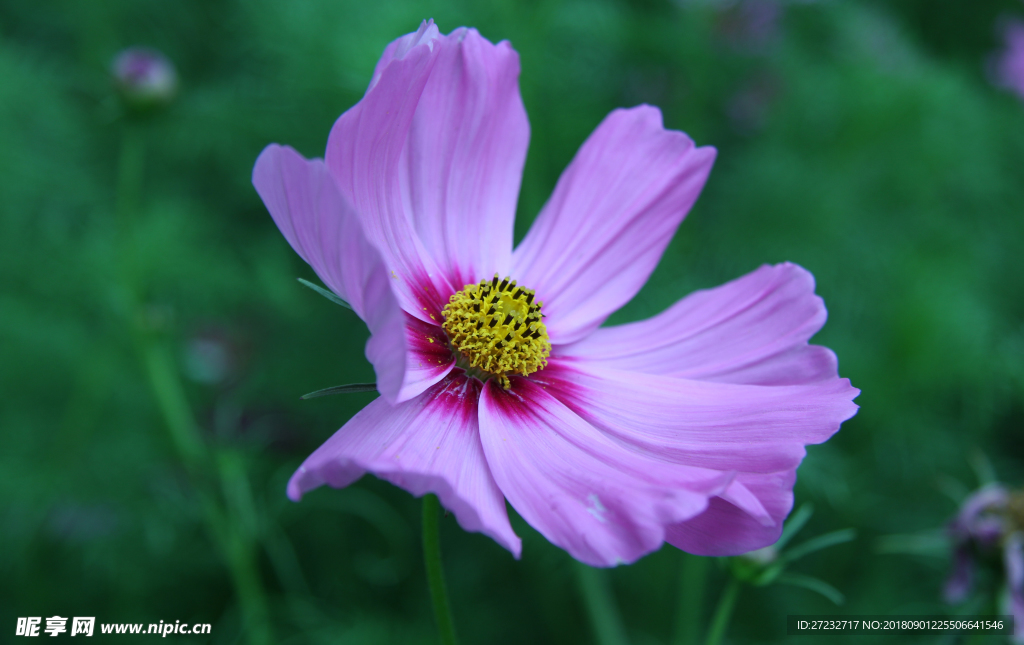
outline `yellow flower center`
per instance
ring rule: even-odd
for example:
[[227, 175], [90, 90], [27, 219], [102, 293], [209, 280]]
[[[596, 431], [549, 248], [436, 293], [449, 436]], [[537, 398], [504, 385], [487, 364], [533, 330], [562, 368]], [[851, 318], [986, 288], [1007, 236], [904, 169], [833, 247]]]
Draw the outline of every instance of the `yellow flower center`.
[[491, 376], [498, 378], [504, 389], [510, 388], [509, 374], [527, 375], [545, 367], [552, 347], [541, 314], [542, 303], [534, 301], [535, 291], [518, 286], [507, 278], [501, 281], [496, 273], [494, 278], [469, 285], [452, 296], [442, 312], [446, 321], [442, 325], [452, 346], [460, 355], [459, 365], [474, 375], [485, 379]]

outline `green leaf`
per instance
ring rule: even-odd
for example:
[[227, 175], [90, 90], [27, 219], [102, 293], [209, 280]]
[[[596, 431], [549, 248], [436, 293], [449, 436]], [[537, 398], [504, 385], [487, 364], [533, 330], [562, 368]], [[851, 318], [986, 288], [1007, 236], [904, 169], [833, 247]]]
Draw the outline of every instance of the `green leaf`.
[[774, 545], [777, 550], [781, 550], [805, 525], [813, 513], [813, 505], [808, 502], [802, 505], [789, 519], [784, 525], [784, 529], [779, 539]]
[[851, 541], [856, 538], [856, 530], [849, 528], [821, 535], [811, 539], [795, 547], [782, 555], [782, 559], [787, 562], [792, 562], [810, 553], [835, 545]]
[[777, 583], [800, 587], [819, 593], [837, 605], [842, 605], [845, 601], [844, 595], [834, 587], [823, 581], [813, 577], [800, 574], [788, 573], [784, 573], [776, 578]]
[[312, 392], [301, 396], [300, 399], [308, 399], [337, 394], [354, 393], [377, 391], [377, 387], [375, 383], [357, 383], [330, 387]]
[[[332, 292], [308, 281], [298, 277], [298, 281], [305, 286], [313, 290], [329, 300], [348, 309], [352, 310], [351, 305]], [[311, 395], [309, 395], [301, 398], [306, 398]]]

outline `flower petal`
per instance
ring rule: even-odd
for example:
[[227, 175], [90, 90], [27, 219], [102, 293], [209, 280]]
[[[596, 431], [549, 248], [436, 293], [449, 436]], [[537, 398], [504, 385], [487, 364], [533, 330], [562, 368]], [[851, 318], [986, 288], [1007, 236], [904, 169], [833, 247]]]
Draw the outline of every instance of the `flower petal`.
[[425, 44], [432, 48], [434, 41], [442, 38], [441, 34], [431, 18], [423, 21], [417, 31], [405, 35], [393, 41], [387, 45], [381, 57], [375, 67], [367, 92], [377, 84], [383, 72], [391, 61], [395, 59], [402, 59], [414, 47]]
[[451, 372], [457, 359], [448, 344], [448, 340], [443, 330], [438, 326], [426, 323], [403, 312], [405, 323], [405, 331], [406, 345], [408, 349], [403, 386], [403, 390], [397, 398], [401, 401], [419, 394]]
[[956, 546], [954, 552], [953, 570], [944, 587], [944, 598], [948, 603], [955, 604], [962, 602], [969, 594], [973, 585], [973, 581], [975, 565], [974, 558], [969, 545], [964, 544]]
[[646, 451], [674, 463], [738, 472], [731, 486], [709, 501], [708, 509], [698, 517], [672, 526], [666, 540], [682, 549], [701, 555], [734, 555], [770, 545], [778, 539], [784, 519], [792, 507], [792, 490], [796, 469], [805, 454], [804, 445], [826, 441], [858, 408], [850, 401], [858, 393], [845, 378], [798, 386], [761, 386], [678, 379], [610, 369], [597, 363], [555, 359], [532, 379], [598, 429], [633, 449]]
[[426, 322], [437, 319], [451, 292], [496, 272], [508, 272], [514, 213], [530, 131], [518, 89], [519, 58], [506, 41], [493, 46], [474, 30], [461, 29], [441, 37], [432, 24], [388, 47], [365, 97], [337, 120], [328, 142], [327, 163], [359, 213], [368, 237], [380, 250], [389, 271], [393, 272], [403, 309]]
[[449, 351], [439, 356], [437, 347], [446, 346], [443, 342], [426, 343], [426, 336], [441, 334], [440, 330], [424, 331], [418, 325], [407, 327], [406, 314], [401, 310], [393, 294], [379, 254], [366, 238], [351, 207], [339, 191], [331, 174], [322, 160], [306, 160], [292, 148], [271, 144], [260, 154], [253, 171], [253, 183], [281, 231], [293, 248], [337, 295], [347, 301], [369, 327], [371, 335], [366, 347], [366, 356], [375, 367], [377, 388], [389, 402], [402, 401], [417, 395], [444, 376], [455, 362]]
[[290, 147], [271, 144], [259, 156], [253, 170], [253, 184], [274, 220], [291, 246], [338, 296], [347, 301], [361, 318], [366, 320], [369, 313], [364, 303], [369, 283], [375, 275], [384, 271], [379, 254], [363, 235], [359, 221], [347, 200], [343, 197], [323, 161], [318, 159], [307, 160]]
[[543, 302], [547, 328], [553, 344], [569, 343], [588, 335], [610, 314], [630, 300], [650, 276], [677, 227], [696, 200], [706, 180], [716, 153], [712, 147], [696, 148], [687, 134], [663, 129], [660, 110], [646, 105], [612, 112], [588, 138], [559, 180], [554, 192], [527, 235], [513, 255], [513, 276], [522, 284], [536, 290], [538, 299]]
[[511, 390], [505, 391], [492, 380], [485, 384], [480, 403], [480, 436], [486, 456], [496, 482], [518, 513], [551, 542], [568, 551], [574, 558], [593, 566], [610, 566], [631, 562], [660, 547], [665, 538], [665, 526], [691, 518], [705, 510], [709, 496], [725, 491], [733, 474], [669, 463], [618, 444], [585, 422], [539, 386], [524, 378], [513, 378]]
[[376, 295], [388, 302], [378, 310], [378, 316], [367, 321], [371, 334], [366, 346], [366, 357], [373, 364], [377, 378], [378, 390], [390, 404], [406, 401], [420, 394], [446, 376], [455, 365], [455, 356], [449, 348], [443, 331], [439, 327], [427, 324], [401, 310], [390, 289], [390, 281], [380, 272], [378, 280]]
[[839, 429], [840, 423], [854, 415], [858, 407], [850, 401], [859, 393], [845, 378], [797, 386], [762, 386], [679, 379], [611, 369], [598, 363], [552, 359], [546, 369], [530, 377], [589, 423], [619, 440], [677, 463], [729, 471], [768, 473], [796, 469], [805, 454], [804, 445], [824, 442]]
[[505, 276], [510, 268], [515, 211], [529, 139], [529, 125], [518, 87], [519, 57], [506, 40], [494, 46], [473, 29], [457, 30], [438, 43], [437, 59], [416, 110], [403, 158], [402, 181], [416, 230], [431, 255], [456, 289], [498, 273]]
[[453, 289], [432, 259], [415, 232], [399, 180], [401, 159], [417, 105], [437, 55], [436, 39], [421, 39], [400, 58], [394, 58], [386, 66], [376, 84], [368, 90], [363, 99], [340, 117], [333, 127], [328, 140], [326, 162], [342, 192], [353, 204], [359, 216], [366, 236], [381, 254], [400, 304], [405, 311], [427, 322], [431, 313], [437, 316]]
[[1014, 618], [1014, 634], [1015, 640], [1020, 641], [1024, 635], [1024, 534], [1018, 531], [1011, 534], [1007, 537], [1004, 549], [1004, 565], [1010, 608]]
[[1006, 488], [998, 484], [990, 484], [972, 493], [962, 504], [955, 520], [955, 525], [962, 539], [969, 539], [973, 537], [979, 537], [975, 533], [975, 527], [986, 512], [995, 511], [1003, 511], [1008, 505], [1010, 501], [1010, 493]]
[[444, 506], [454, 514], [463, 530], [483, 532], [519, 557], [522, 545], [509, 523], [502, 494], [491, 475], [479, 439], [477, 403], [480, 389], [479, 381], [466, 378], [460, 369], [417, 398], [392, 406], [382, 399], [375, 400], [357, 414], [304, 462], [288, 483], [288, 496], [297, 502], [305, 492], [324, 484], [339, 488], [350, 485], [368, 471], [418, 496], [431, 492], [436, 493]]
[[[666, 541], [690, 553], [706, 556], [719, 556], [736, 555], [765, 547], [777, 542], [783, 529], [783, 521], [793, 507], [792, 489], [797, 475], [794, 470], [775, 473], [739, 473], [731, 488], [732, 495], [712, 498], [705, 512], [693, 519], [668, 527]], [[761, 511], [751, 512], [750, 501], [755, 500]]]
[[[995, 63], [996, 80], [1002, 86], [1010, 89], [1024, 99], [1024, 23], [1013, 19], [1005, 27], [1003, 36], [1005, 44], [1005, 48]], [[1024, 625], [1020, 625], [1023, 632]]]
[[837, 361], [830, 349], [806, 343], [825, 324], [826, 312], [822, 299], [814, 294], [813, 275], [797, 265], [784, 263], [773, 266], [765, 265], [751, 273], [716, 288], [692, 293], [661, 314], [640, 322], [599, 329], [582, 341], [560, 349], [560, 355], [580, 357], [613, 368], [692, 379], [762, 385], [790, 385], [814, 383], [837, 378]]

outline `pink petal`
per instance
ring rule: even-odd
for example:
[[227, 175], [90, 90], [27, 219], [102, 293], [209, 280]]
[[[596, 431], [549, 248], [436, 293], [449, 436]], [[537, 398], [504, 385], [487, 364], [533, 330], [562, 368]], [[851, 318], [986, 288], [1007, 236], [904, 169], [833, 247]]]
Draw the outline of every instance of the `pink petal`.
[[393, 282], [393, 288], [403, 309], [426, 322], [431, 314], [438, 316], [453, 289], [432, 259], [415, 233], [399, 182], [399, 168], [407, 137], [419, 99], [436, 58], [436, 40], [412, 46], [402, 58], [392, 60], [361, 101], [341, 116], [335, 124], [328, 139], [326, 161], [344, 195], [351, 200], [361, 220], [364, 232], [381, 254]]
[[954, 547], [953, 560], [953, 570], [945, 583], [943, 595], [947, 603], [956, 604], [962, 602], [969, 595], [972, 588], [976, 565], [974, 561], [973, 549], [968, 544], [962, 544]]
[[384, 271], [380, 256], [363, 234], [359, 221], [347, 200], [343, 198], [323, 160], [307, 160], [290, 147], [271, 144], [259, 156], [253, 170], [253, 184], [279, 228], [291, 246], [314, 270], [321, 279], [340, 297], [349, 303], [360, 317], [366, 320], [368, 314], [364, 302], [369, 283], [375, 275]]
[[518, 89], [519, 58], [506, 41], [494, 46], [473, 30], [461, 29], [442, 37], [430, 25], [388, 47], [366, 97], [338, 119], [328, 140], [327, 163], [360, 214], [368, 238], [379, 248], [396, 281], [401, 304], [406, 311], [426, 322], [440, 319], [440, 312], [452, 292], [482, 278], [508, 271], [515, 208], [530, 131]]
[[853, 416], [858, 407], [850, 401], [859, 393], [847, 380], [837, 378], [808, 385], [790, 386], [762, 386], [689, 380], [610, 369], [596, 363], [553, 359], [545, 369], [530, 378], [591, 424], [617, 440], [676, 463], [728, 471], [767, 473], [796, 469], [805, 454], [804, 445], [824, 442], [839, 429], [841, 422]]
[[[775, 527], [779, 524], [760, 499], [743, 481], [749, 481], [749, 477], [766, 477], [761, 473], [754, 474], [748, 473], [740, 473], [730, 484], [728, 488], [717, 496], [719, 498], [742, 510], [748, 517], [753, 519], [763, 526], [768, 527]], [[792, 493], [792, 487], [795, 482], [795, 470], [794, 472], [794, 480], [789, 482], [789, 492]], [[787, 506], [780, 519], [784, 519], [790, 510]], [[777, 474], [773, 473], [768, 476]]]
[[539, 386], [524, 378], [514, 378], [511, 390], [505, 391], [492, 380], [485, 384], [480, 403], [480, 436], [491, 472], [503, 493], [520, 515], [550, 541], [568, 551], [574, 558], [593, 566], [610, 566], [631, 562], [660, 547], [665, 538], [665, 527], [696, 516], [706, 508], [708, 496], [725, 491], [733, 474], [674, 464], [617, 443], [588, 424]]
[[419, 394], [451, 372], [455, 364], [456, 358], [449, 346], [447, 337], [442, 329], [435, 325], [426, 323], [403, 312], [407, 353], [403, 389], [397, 399], [401, 401]]
[[538, 299], [543, 302], [548, 330], [553, 344], [569, 343], [588, 335], [610, 314], [630, 300], [650, 276], [677, 227], [696, 200], [709, 173], [716, 153], [712, 147], [695, 148], [692, 139], [680, 132], [664, 130], [659, 109], [647, 105], [613, 111], [588, 138], [558, 182], [555, 191], [513, 256], [513, 276], [522, 285], [536, 290]]
[[998, 83], [1016, 92], [1020, 97], [1024, 98], [1024, 23], [1013, 21], [1006, 27], [1004, 35], [1006, 46], [997, 63], [996, 72]]
[[337, 488], [347, 486], [369, 472], [418, 496], [431, 492], [436, 493], [445, 507], [453, 513], [463, 530], [483, 532], [519, 557], [522, 545], [509, 523], [502, 494], [491, 475], [479, 440], [478, 415], [479, 381], [466, 378], [460, 370], [444, 379], [417, 398], [392, 406], [382, 399], [375, 400], [362, 410], [309, 457], [292, 477], [288, 486], [288, 496], [296, 502], [307, 491], [326, 483]]
[[830, 349], [806, 344], [808, 339], [820, 329], [826, 320], [825, 304], [814, 292], [814, 276], [797, 265], [786, 263], [773, 266], [765, 265], [751, 273], [717, 288], [695, 292], [655, 317], [640, 322], [600, 329], [580, 342], [559, 349], [559, 355], [578, 357], [613, 368], [691, 379], [765, 385], [789, 385], [813, 383], [837, 378], [837, 361]]
[[518, 87], [519, 57], [506, 40], [494, 46], [475, 30], [458, 30], [438, 44], [438, 57], [415, 114], [403, 160], [402, 184], [407, 193], [415, 227], [427, 249], [456, 288], [499, 274], [508, 274], [513, 238], [513, 223], [529, 138], [529, 125]]
[[1004, 562], [1007, 590], [1009, 598], [1009, 608], [1013, 615], [1015, 624], [1014, 629], [1015, 641], [1019, 642], [1024, 634], [1024, 536], [1021, 532], [1017, 531], [1007, 536], [1004, 547]]
[[690, 553], [707, 556], [721, 556], [741, 554], [774, 544], [780, 537], [784, 520], [792, 508], [793, 502], [792, 490], [796, 475], [794, 470], [763, 474], [742, 473], [738, 474], [733, 486], [742, 487], [744, 495], [753, 498], [764, 511], [764, 515], [752, 513], [733, 501], [727, 501], [720, 497], [712, 498], [706, 511], [697, 517], [668, 528], [666, 540], [671, 544]]
[[404, 58], [411, 49], [420, 45], [426, 45], [432, 49], [434, 41], [443, 38], [431, 18], [423, 21], [417, 31], [405, 35], [393, 41], [387, 45], [381, 57], [375, 67], [374, 72], [367, 90], [372, 89], [378, 82], [384, 70], [392, 60]]
[[367, 320], [372, 336], [367, 342], [365, 353], [368, 360], [374, 365], [378, 390], [385, 399], [392, 404], [406, 401], [420, 394], [446, 376], [455, 365], [455, 357], [448, 346], [446, 336], [441, 328], [424, 322], [405, 313], [398, 305], [390, 290], [389, 279], [380, 274], [377, 294], [388, 300], [388, 307], [380, 310], [380, 317]]
[[367, 240], [351, 207], [339, 191], [331, 174], [321, 160], [306, 160], [292, 148], [271, 144], [260, 154], [253, 171], [253, 183], [284, 236], [296, 251], [335, 293], [348, 302], [369, 327], [371, 335], [366, 347], [366, 356], [374, 366], [378, 390], [390, 402], [402, 401], [417, 395], [444, 376], [454, 363], [454, 359], [447, 350], [443, 356], [438, 354], [438, 342], [426, 343], [426, 336], [442, 334], [435, 326], [431, 332], [406, 327], [406, 315], [398, 306], [379, 254]]

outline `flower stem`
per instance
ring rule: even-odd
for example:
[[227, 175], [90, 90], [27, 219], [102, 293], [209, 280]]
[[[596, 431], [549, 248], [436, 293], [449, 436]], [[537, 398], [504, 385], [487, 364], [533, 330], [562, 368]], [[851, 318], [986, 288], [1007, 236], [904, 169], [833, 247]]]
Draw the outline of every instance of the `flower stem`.
[[706, 645], [719, 645], [726, 630], [731, 616], [740, 587], [740, 583], [737, 579], [730, 577], [729, 581], [720, 598], [713, 617], [706, 641]]
[[[146, 312], [141, 300], [142, 288], [135, 263], [136, 257], [133, 230], [140, 203], [143, 173], [144, 149], [142, 134], [133, 123], [124, 125], [119, 159], [115, 214], [117, 222], [119, 252], [121, 257], [121, 282], [127, 298], [127, 312], [137, 349], [158, 409], [166, 425], [176, 452], [195, 490], [212, 538], [219, 550], [233, 582], [242, 612], [243, 631], [251, 645], [268, 645], [273, 642], [267, 602], [259, 572], [254, 545], [254, 522], [240, 523], [237, 516], [245, 516], [246, 505], [238, 502], [239, 495], [228, 494], [243, 485], [248, 495], [248, 483], [243, 467], [223, 458], [218, 459], [205, 442], [197, 426], [172, 354], [160, 331], [145, 324]], [[215, 471], [221, 480], [221, 501], [216, 493], [210, 473]]]
[[453, 645], [457, 642], [443, 575], [440, 546], [439, 527], [440, 504], [435, 494], [426, 494], [423, 499], [423, 544], [426, 569], [431, 598], [440, 638], [443, 645]]
[[679, 591], [679, 602], [677, 608], [673, 645], [698, 645], [701, 632], [701, 621], [703, 614], [704, 596], [708, 558], [680, 552], [683, 557]]
[[582, 563], [576, 562], [575, 567], [580, 588], [597, 642], [601, 645], [627, 645], [626, 633], [609, 584], [606, 571], [588, 566]]

